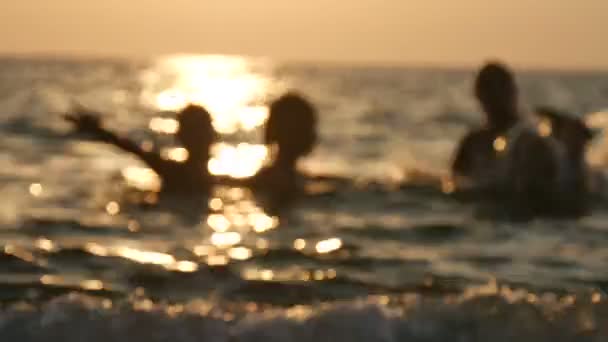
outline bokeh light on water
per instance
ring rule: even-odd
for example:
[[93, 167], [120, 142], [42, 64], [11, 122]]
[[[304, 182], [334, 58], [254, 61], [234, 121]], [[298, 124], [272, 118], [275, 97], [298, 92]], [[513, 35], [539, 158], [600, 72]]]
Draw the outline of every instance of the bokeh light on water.
[[[251, 58], [174, 56], [135, 66], [119, 62], [0, 62], [0, 71], [12, 86], [0, 90], [0, 107], [5, 115], [0, 123], [0, 146], [9, 153], [0, 154], [0, 186], [7, 200], [0, 202], [3, 297], [34, 304], [58, 297], [87, 305], [90, 301], [64, 294], [78, 292], [101, 297], [100, 306], [113, 320], [100, 319], [108, 324], [137, 321], [150, 311], [171, 316], [179, 333], [189, 324], [181, 315], [190, 308], [224, 322], [240, 318], [233, 310], [264, 311], [277, 304], [281, 317], [327, 322], [362, 311], [337, 309], [333, 315], [315, 318], [318, 302], [352, 301], [414, 309], [398, 322], [414, 332], [420, 321], [430, 321], [443, 335], [434, 339], [425, 334], [417, 339], [446, 341], [454, 338], [454, 324], [479, 334], [478, 326], [491, 331], [520, 331], [522, 326], [540, 329], [534, 341], [557, 326], [590, 335], [607, 325], [601, 313], [606, 304], [606, 208], [598, 208], [592, 216], [576, 222], [541, 221], [526, 225], [475, 219], [472, 208], [419, 188], [387, 191], [376, 183], [336, 194], [325, 194], [323, 184], [309, 188], [319, 195], [282, 215], [267, 211], [261, 200], [242, 187], [216, 187], [208, 198], [193, 201], [165, 200], [155, 193], [161, 186], [157, 176], [131, 156], [106, 145], [71, 138], [63, 121], [51, 115], [73, 98], [104, 114], [104, 125], [139, 142], [145, 151], [159, 151], [167, 160], [184, 161], [189, 157], [172, 138], [179, 128], [173, 112], [194, 101], [210, 110], [219, 137], [208, 166], [211, 174], [239, 178], [250, 177], [272, 157], [261, 140], [269, 100], [291, 86], [311, 98], [321, 111], [320, 144], [302, 166], [318, 174], [337, 172], [358, 185], [368, 180], [428, 181], [428, 169], [443, 177], [456, 140], [481, 118], [469, 91], [472, 71], [423, 70], [290, 65], [277, 67]], [[585, 118], [596, 129], [606, 128], [605, 97], [599, 97], [595, 84], [605, 88], [605, 75], [522, 74], [522, 94], [536, 103], [554, 103], [552, 93], [565, 94], [564, 108], [579, 113], [596, 111]], [[29, 311], [34, 319], [71, 316], [72, 327], [98, 332], [79, 319], [85, 316], [71, 304], [53, 304], [38, 311]], [[590, 151], [594, 165], [606, 166], [606, 135], [599, 134]], [[395, 326], [392, 318], [368, 324], [374, 312], [363, 310], [363, 320], [353, 319], [353, 326], [375, 327]], [[444, 193], [455, 191], [450, 178], [440, 179]], [[420, 298], [429, 296], [434, 300], [425, 311]], [[128, 337], [133, 330], [128, 327], [114, 331]], [[508, 140], [496, 142], [497, 149], [508, 149]], [[149, 331], [150, 322], [143, 318], [141, 331]], [[547, 135], [552, 129], [540, 125], [540, 132]], [[536, 313], [552, 311], [550, 319]], [[481, 306], [490, 311], [476, 315]]]

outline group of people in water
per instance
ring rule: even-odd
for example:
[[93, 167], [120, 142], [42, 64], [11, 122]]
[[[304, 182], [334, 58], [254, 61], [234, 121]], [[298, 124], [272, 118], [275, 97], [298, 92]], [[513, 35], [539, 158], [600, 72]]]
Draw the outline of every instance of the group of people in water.
[[[501, 208], [514, 215], [532, 217], [540, 215], [561, 216], [581, 216], [587, 211], [586, 199], [589, 192], [588, 169], [585, 159], [585, 149], [592, 137], [591, 132], [580, 119], [550, 108], [538, 108], [532, 113], [523, 113], [520, 109], [517, 84], [512, 73], [503, 63], [489, 63], [482, 67], [476, 78], [474, 91], [486, 118], [485, 124], [467, 134], [457, 147], [451, 170], [450, 181], [456, 194], [461, 193], [474, 194], [475, 198], [491, 199]], [[177, 114], [179, 128], [175, 138], [188, 152], [187, 160], [180, 162], [163, 159], [159, 153], [143, 150], [139, 144], [105, 129], [98, 116], [85, 110], [77, 110], [65, 116], [79, 132], [90, 134], [100, 141], [111, 144], [138, 157], [162, 179], [162, 192], [186, 194], [206, 193], [214, 184], [228, 184], [248, 187], [257, 192], [271, 194], [273, 202], [284, 203], [303, 191], [303, 181], [306, 177], [297, 168], [298, 161], [310, 153], [317, 142], [318, 115], [314, 106], [305, 98], [295, 93], [287, 93], [271, 103], [263, 140], [272, 152], [271, 163], [249, 179], [241, 180], [217, 177], [210, 174], [207, 167], [211, 148], [216, 139], [210, 114], [201, 106], [189, 105]]]

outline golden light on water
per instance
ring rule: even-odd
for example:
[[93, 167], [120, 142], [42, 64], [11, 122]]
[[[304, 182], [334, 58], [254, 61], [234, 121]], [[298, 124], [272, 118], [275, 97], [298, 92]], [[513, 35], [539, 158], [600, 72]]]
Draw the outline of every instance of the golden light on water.
[[325, 254], [330, 253], [339, 249], [342, 247], [342, 241], [338, 238], [329, 238], [331, 239], [324, 240], [317, 243], [315, 248], [318, 254]]
[[127, 227], [130, 232], [138, 232], [140, 229], [141, 228], [139, 222], [135, 220], [129, 220]]
[[45, 238], [40, 238], [35, 241], [35, 245], [38, 249], [43, 250], [49, 252], [54, 250], [55, 249], [55, 245], [52, 241]]
[[209, 200], [209, 208], [214, 211], [218, 211], [222, 209], [223, 207], [223, 201], [219, 198], [211, 198], [213, 199]]
[[213, 146], [211, 152], [212, 157], [208, 164], [209, 172], [214, 175], [223, 176], [229, 176], [235, 178], [247, 178], [256, 174], [263, 167], [268, 155], [268, 150], [265, 145], [257, 144], [240, 143], [236, 146], [224, 143], [218, 143]]
[[161, 181], [157, 174], [153, 170], [149, 168], [137, 167], [125, 167], [121, 172], [123, 177], [129, 186], [145, 191], [159, 191], [161, 186]]
[[157, 265], [166, 266], [176, 262], [175, 258], [171, 255], [163, 253], [150, 251], [144, 251], [132, 248], [126, 247], [118, 247], [115, 251], [118, 255], [122, 257], [139, 263], [146, 264], [153, 264]]
[[277, 227], [279, 222], [278, 218], [269, 216], [262, 212], [253, 213], [249, 214], [248, 221], [249, 223], [257, 233], [261, 233], [275, 228]]
[[[268, 118], [267, 101], [277, 83], [270, 78], [267, 64], [247, 58], [223, 56], [199, 56], [177, 55], [162, 59], [152, 68], [142, 73], [143, 90], [142, 97], [145, 102], [163, 111], [178, 111], [190, 104], [196, 104], [205, 107], [211, 114], [215, 130], [220, 134], [231, 134], [241, 131], [252, 131], [263, 125]], [[208, 167], [211, 174], [219, 176], [228, 176], [236, 178], [245, 178], [253, 176], [264, 164], [268, 155], [267, 148], [263, 145], [242, 143], [237, 145], [233, 145], [221, 142], [213, 146]], [[156, 117], [150, 120], [149, 129], [162, 134], [175, 134], [179, 129], [179, 124], [175, 119]], [[173, 150], [164, 153], [168, 159], [184, 162], [187, 158], [187, 154], [180, 150]], [[136, 175], [132, 173], [130, 178], [146, 178], [143, 174]]]
[[35, 258], [33, 254], [27, 250], [18, 246], [9, 244], [4, 246], [4, 252], [31, 263], [35, 263]]
[[175, 271], [183, 272], [184, 273], [190, 273], [195, 272], [198, 270], [198, 266], [196, 263], [189, 261], [177, 261], [167, 266], [167, 269]]
[[183, 272], [194, 272], [198, 270], [198, 266], [196, 263], [189, 261], [178, 260], [172, 255], [165, 253], [153, 251], [146, 251], [124, 246], [114, 246], [108, 247], [100, 245], [96, 243], [87, 243], [84, 248], [87, 251], [92, 254], [100, 256], [115, 256], [120, 257], [142, 264], [149, 264], [161, 266], [169, 270]]
[[163, 134], [176, 134], [179, 128], [179, 124], [177, 120], [169, 118], [165, 118], [155, 117], [150, 120], [149, 124], [149, 128], [153, 131]]
[[326, 273], [327, 278], [330, 279], [335, 279], [337, 276], [337, 271], [334, 269], [329, 269]]
[[214, 249], [210, 246], [204, 245], [198, 245], [193, 248], [194, 255], [195, 254], [200, 257], [202, 256], [206, 256], [211, 255]]
[[83, 289], [91, 291], [98, 291], [104, 289], [104, 285], [102, 281], [98, 280], [85, 280], [80, 283], [80, 287]]
[[44, 275], [39, 278], [41, 284], [49, 286], [54, 286], [75, 285], [80, 287], [81, 289], [89, 291], [99, 291], [104, 289], [105, 287], [104, 283], [100, 280], [94, 279], [83, 280], [78, 282], [73, 281], [60, 276], [54, 275]]
[[296, 239], [293, 244], [294, 248], [294, 249], [302, 251], [306, 246], [306, 241], [303, 239]]
[[170, 160], [178, 162], [184, 162], [188, 159], [189, 155], [189, 153], [187, 149], [181, 147], [178, 147], [174, 148], [169, 148], [165, 149], [164, 148], [161, 154], [164, 159]]
[[113, 216], [117, 215], [120, 211], [120, 206], [117, 202], [113, 201], [109, 202], [108, 202], [106, 206], [106, 211], [109, 215]]
[[29, 187], [29, 192], [32, 196], [37, 197], [41, 196], [43, 189], [42, 185], [39, 183], [32, 183]]
[[[260, 126], [267, 120], [267, 109], [258, 104], [267, 98], [271, 82], [270, 78], [257, 71], [265, 65], [242, 57], [216, 56], [200, 56], [178, 55], [165, 58], [159, 61], [155, 67], [143, 73], [142, 78], [144, 85], [144, 99], [151, 104], [164, 111], [177, 111], [192, 103], [204, 106], [211, 113], [215, 129], [221, 134], [230, 134], [240, 130], [248, 131]], [[168, 122], [156, 121], [150, 125], [164, 132], [174, 130], [174, 125]], [[169, 82], [163, 78], [168, 76]]]
[[244, 108], [239, 112], [238, 116], [238, 120], [242, 129], [246, 131], [250, 131], [260, 126], [268, 119], [269, 115], [269, 111], [267, 107], [261, 106], [252, 106]]
[[268, 249], [270, 244], [269, 244], [268, 240], [260, 238], [256, 242], [256, 248], [263, 250]]
[[63, 283], [63, 279], [61, 277], [52, 275], [42, 275], [39, 282], [45, 285], [59, 285]]
[[207, 223], [211, 228], [217, 232], [221, 232], [219, 233], [225, 232], [230, 228], [232, 224], [224, 215], [220, 214], [210, 214], [207, 219]]
[[105, 247], [95, 243], [89, 243], [85, 244], [84, 249], [90, 253], [99, 256], [108, 256], [109, 254], [108, 248]]
[[244, 260], [250, 259], [252, 256], [252, 252], [249, 248], [243, 247], [235, 247], [230, 249], [228, 254], [232, 259], [239, 260], [243, 261]]
[[274, 279], [274, 273], [272, 270], [266, 269], [246, 269], [243, 273], [242, 275], [244, 279], [249, 280], [257, 280], [270, 281]]
[[228, 232], [220, 233], [222, 232], [217, 232], [212, 234], [210, 240], [212, 244], [220, 248], [224, 248], [228, 247], [233, 246], [241, 242], [241, 235], [236, 232]]
[[220, 266], [227, 265], [229, 261], [228, 257], [224, 255], [212, 255], [207, 258], [207, 264], [210, 266]]
[[245, 189], [237, 187], [232, 187], [234, 188], [230, 188], [226, 193], [225, 191], [225, 196], [229, 199], [233, 201], [240, 201], [241, 205], [243, 203], [242, 199], [246, 196], [247, 192]]

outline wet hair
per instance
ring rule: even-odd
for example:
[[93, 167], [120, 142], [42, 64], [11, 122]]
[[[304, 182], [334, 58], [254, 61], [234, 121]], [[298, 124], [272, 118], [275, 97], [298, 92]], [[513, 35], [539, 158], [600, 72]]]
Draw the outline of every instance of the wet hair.
[[215, 131], [212, 125], [212, 121], [211, 116], [205, 108], [201, 106], [191, 104], [180, 111], [177, 116], [177, 119], [179, 123], [179, 128], [177, 135], [180, 140], [189, 147], [198, 147], [195, 145], [200, 144], [201, 147], [209, 145], [215, 141]]
[[305, 98], [295, 93], [287, 93], [277, 99], [271, 104], [269, 118], [267, 122], [265, 134], [265, 143], [268, 145], [277, 144], [281, 152], [290, 154], [295, 157], [299, 157], [310, 153], [315, 145], [317, 140], [316, 127], [317, 129], [317, 112], [313, 105]]
[[498, 102], [512, 101], [516, 95], [517, 89], [515, 79], [511, 70], [504, 64], [497, 62], [490, 62], [483, 66], [478, 73], [475, 83], [475, 94], [482, 102], [491, 101], [500, 101]]

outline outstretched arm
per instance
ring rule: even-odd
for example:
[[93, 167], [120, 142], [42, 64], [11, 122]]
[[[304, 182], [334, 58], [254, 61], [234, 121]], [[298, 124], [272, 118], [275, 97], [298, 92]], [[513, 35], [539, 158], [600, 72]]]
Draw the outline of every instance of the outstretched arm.
[[158, 174], [163, 175], [164, 166], [166, 163], [158, 154], [144, 151], [138, 144], [125, 137], [122, 137], [102, 127], [101, 121], [98, 114], [96, 113], [80, 109], [78, 111], [64, 115], [65, 119], [73, 124], [77, 131], [91, 135], [97, 139], [106, 143], [111, 144], [125, 151], [136, 155]]

